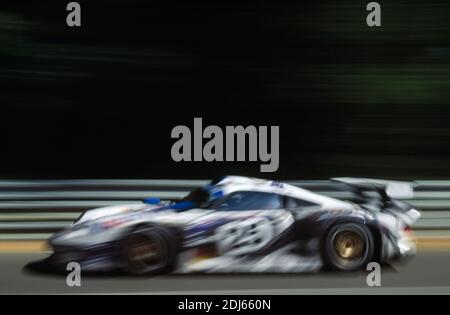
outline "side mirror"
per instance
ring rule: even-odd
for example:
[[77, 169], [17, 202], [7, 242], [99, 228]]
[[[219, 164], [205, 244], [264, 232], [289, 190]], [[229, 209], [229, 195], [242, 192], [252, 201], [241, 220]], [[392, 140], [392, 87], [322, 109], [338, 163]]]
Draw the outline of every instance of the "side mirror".
[[193, 208], [196, 205], [191, 201], [181, 201], [183, 202], [179, 202], [175, 203], [169, 207], [175, 210], [185, 210]]
[[147, 204], [157, 205], [161, 203], [161, 199], [159, 198], [149, 197], [151, 198], [146, 198], [142, 201]]

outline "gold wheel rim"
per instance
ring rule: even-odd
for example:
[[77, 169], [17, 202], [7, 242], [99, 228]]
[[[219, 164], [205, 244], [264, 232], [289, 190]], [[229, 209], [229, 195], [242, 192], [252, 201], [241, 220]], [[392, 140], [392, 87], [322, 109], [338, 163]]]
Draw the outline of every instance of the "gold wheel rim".
[[335, 250], [339, 257], [350, 260], [359, 258], [363, 255], [364, 247], [364, 242], [361, 236], [354, 232], [349, 231], [345, 231], [337, 234], [335, 238], [334, 244]]

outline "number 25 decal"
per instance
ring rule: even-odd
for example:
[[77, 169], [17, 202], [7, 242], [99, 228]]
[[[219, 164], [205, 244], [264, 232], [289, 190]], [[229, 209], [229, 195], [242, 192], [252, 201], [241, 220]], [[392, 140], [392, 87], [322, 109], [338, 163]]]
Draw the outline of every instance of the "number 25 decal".
[[257, 251], [267, 245], [275, 236], [275, 230], [270, 219], [263, 217], [255, 217], [238, 222], [232, 222], [219, 227], [216, 232], [218, 249], [221, 254], [226, 255], [239, 255], [246, 254]]

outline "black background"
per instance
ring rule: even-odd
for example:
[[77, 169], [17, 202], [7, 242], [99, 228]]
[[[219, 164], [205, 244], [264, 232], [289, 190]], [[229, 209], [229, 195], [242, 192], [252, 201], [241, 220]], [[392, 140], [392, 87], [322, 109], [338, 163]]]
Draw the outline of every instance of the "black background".
[[[382, 28], [369, 28], [366, 24], [366, 1], [171, 1], [105, 1], [82, 1], [82, 28], [66, 27], [66, 1], [2, 1], [0, 11], [0, 178], [205, 178], [227, 174], [235, 174], [284, 179], [327, 178], [333, 176], [364, 176], [407, 179], [448, 178], [450, 174], [450, 67], [449, 5], [444, 1], [382, 2]], [[228, 163], [173, 162], [170, 155], [172, 128], [180, 124], [192, 126], [194, 117], [202, 117], [205, 125], [280, 125], [280, 169], [275, 173], [259, 173], [259, 163], [242, 162]]]

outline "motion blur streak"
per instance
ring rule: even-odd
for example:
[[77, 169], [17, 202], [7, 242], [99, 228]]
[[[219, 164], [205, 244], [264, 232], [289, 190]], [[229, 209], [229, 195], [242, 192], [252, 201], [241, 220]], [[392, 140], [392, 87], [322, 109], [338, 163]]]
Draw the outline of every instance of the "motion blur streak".
[[[321, 294], [448, 294], [450, 290], [450, 275], [447, 267], [450, 262], [450, 253], [419, 253], [415, 260], [405, 266], [400, 265], [393, 268], [383, 268], [381, 287], [373, 288], [366, 287], [366, 271], [359, 274], [328, 274], [306, 275], [295, 274], [275, 275], [204, 275], [193, 275], [164, 276], [147, 278], [113, 277], [104, 278], [100, 277], [84, 277], [82, 287], [76, 289], [65, 286], [65, 277], [45, 277], [22, 272], [17, 266], [22, 266], [31, 260], [42, 258], [43, 254], [8, 254], [0, 253], [0, 276], [4, 285], [0, 285], [0, 292], [9, 294], [20, 293], [37, 293], [41, 294], [50, 293], [66, 294], [89, 293], [130, 293], [153, 294], [225, 294]], [[38, 288], [35, 283], [40, 283]]]
[[[45, 240], [53, 233], [67, 226], [88, 209], [106, 206], [126, 204], [138, 202], [147, 197], [152, 197], [175, 201], [180, 199], [193, 189], [204, 185], [209, 181], [203, 180], [130, 180], [6, 180], [0, 181], [0, 240], [6, 241], [29, 240]], [[435, 247], [442, 247], [433, 240], [450, 236], [448, 232], [450, 228], [450, 181], [423, 181], [417, 181], [413, 199], [403, 199], [423, 211], [422, 216], [414, 226], [419, 236], [423, 236], [427, 238], [424, 242], [428, 244], [431, 242]], [[287, 182], [296, 186], [329, 196], [341, 199], [350, 198], [349, 194], [342, 190], [342, 185], [324, 180], [293, 180]]]
[[[0, 149], [7, 154], [0, 155], [0, 174], [11, 177], [60, 178], [130, 177], [199, 178], [221, 175], [224, 164], [216, 163], [192, 167], [170, 161], [168, 134], [174, 126], [185, 123], [201, 112], [207, 124], [277, 124], [283, 135], [293, 135], [280, 140], [280, 178], [327, 178], [331, 176], [362, 176], [410, 179], [420, 178], [445, 179], [450, 177], [450, 57], [449, 2], [444, 0], [418, 1], [391, 1], [382, 4], [382, 27], [369, 29], [365, 23], [367, 2], [341, 1], [264, 2], [258, 1], [179, 1], [173, 0], [137, 1], [81, 1], [83, 25], [79, 30], [66, 27], [66, 2], [53, 1], [3, 1], [0, 10], [0, 77], [2, 89], [0, 96]], [[227, 166], [227, 173], [258, 175], [258, 164], [249, 162]], [[159, 148], [148, 154], [129, 154], [144, 146]]]

